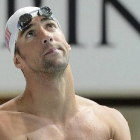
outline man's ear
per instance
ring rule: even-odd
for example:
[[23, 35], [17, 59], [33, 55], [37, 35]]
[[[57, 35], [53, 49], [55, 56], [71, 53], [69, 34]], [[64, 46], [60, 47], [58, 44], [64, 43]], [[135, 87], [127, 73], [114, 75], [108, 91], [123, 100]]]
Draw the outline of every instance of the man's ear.
[[17, 68], [22, 69], [23, 68], [22, 59], [19, 55], [20, 54], [15, 54], [14, 57], [14, 63]]

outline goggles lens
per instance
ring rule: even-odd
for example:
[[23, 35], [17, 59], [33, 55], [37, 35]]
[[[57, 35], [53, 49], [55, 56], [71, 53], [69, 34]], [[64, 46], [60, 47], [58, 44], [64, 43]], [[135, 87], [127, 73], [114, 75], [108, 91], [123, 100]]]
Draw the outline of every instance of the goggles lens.
[[52, 12], [50, 8], [45, 6], [45, 7], [40, 8], [38, 11], [38, 15], [48, 17], [49, 18], [52, 14]]
[[31, 14], [35, 12], [37, 12], [38, 17], [39, 16], [43, 16], [47, 18], [50, 18], [52, 14], [52, 12], [50, 8], [46, 6], [44, 7], [43, 7], [38, 10], [34, 11], [30, 13], [26, 13], [26, 14], [20, 16], [19, 18], [18, 25], [18, 29], [22, 31], [24, 29], [30, 25], [28, 24], [32, 21], [32, 17], [33, 18]]

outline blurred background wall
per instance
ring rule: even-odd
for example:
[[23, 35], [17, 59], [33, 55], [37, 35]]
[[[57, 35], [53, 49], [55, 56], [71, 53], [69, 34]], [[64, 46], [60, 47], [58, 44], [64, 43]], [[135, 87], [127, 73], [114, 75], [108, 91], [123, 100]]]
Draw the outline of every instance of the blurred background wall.
[[14, 67], [13, 60], [4, 43], [4, 30], [6, 21], [11, 14], [19, 8], [27, 6], [42, 6], [47, 5], [50, 7], [60, 23], [67, 40], [71, 44], [72, 50], [70, 56], [70, 62], [74, 77], [76, 94], [86, 97], [99, 103], [100, 104], [118, 109], [124, 116], [128, 122], [131, 130], [132, 140], [140, 140], [140, 123], [139, 119], [140, 113], [140, 46], [140, 1], [138, 0], [89, 0], [58, 0], [60, 1], [52, 0], [0, 0], [0, 14], [1, 12], [0, 21], [0, 104], [1, 104], [9, 100], [22, 93], [23, 93], [25, 86], [25, 81], [22, 72]]

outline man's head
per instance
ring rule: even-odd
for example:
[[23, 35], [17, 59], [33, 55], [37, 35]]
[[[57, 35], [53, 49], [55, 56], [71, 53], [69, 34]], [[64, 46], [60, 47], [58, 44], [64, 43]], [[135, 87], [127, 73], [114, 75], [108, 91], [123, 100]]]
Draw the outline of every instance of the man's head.
[[58, 22], [53, 15], [51, 9], [48, 7], [41, 7], [43, 8], [35, 7], [26, 7], [20, 9], [13, 14], [8, 21], [6, 25], [5, 38], [7, 46], [10, 51], [14, 57], [15, 66], [23, 70], [23, 68], [29, 68], [36, 72], [40, 71], [44, 72], [46, 71], [50, 71], [50, 69], [57, 68], [59, 69], [63, 63], [65, 63], [65, 67], [68, 63], [68, 56], [70, 48], [70, 47], [67, 43], [63, 34], [60, 28], [60, 26]]
[[45, 6], [41, 8], [37, 7], [25, 7], [18, 10], [11, 16], [7, 22], [5, 29], [5, 40], [6, 46], [7, 46], [9, 51], [11, 52], [12, 56], [14, 56], [16, 42], [17, 40], [19, 31], [21, 31], [25, 29], [32, 20], [35, 16], [43, 16], [41, 15], [48, 17], [46, 18], [51, 19], [57, 22], [58, 26], [61, 28], [59, 23], [56, 19], [52, 13], [51, 9], [49, 7]]

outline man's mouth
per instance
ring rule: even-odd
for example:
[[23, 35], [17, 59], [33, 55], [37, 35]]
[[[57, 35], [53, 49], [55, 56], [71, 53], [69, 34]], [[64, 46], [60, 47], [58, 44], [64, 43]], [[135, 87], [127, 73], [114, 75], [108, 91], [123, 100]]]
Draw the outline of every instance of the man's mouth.
[[53, 54], [59, 52], [61, 50], [62, 52], [62, 49], [60, 48], [53, 48], [49, 49], [47, 53], [45, 55]]

